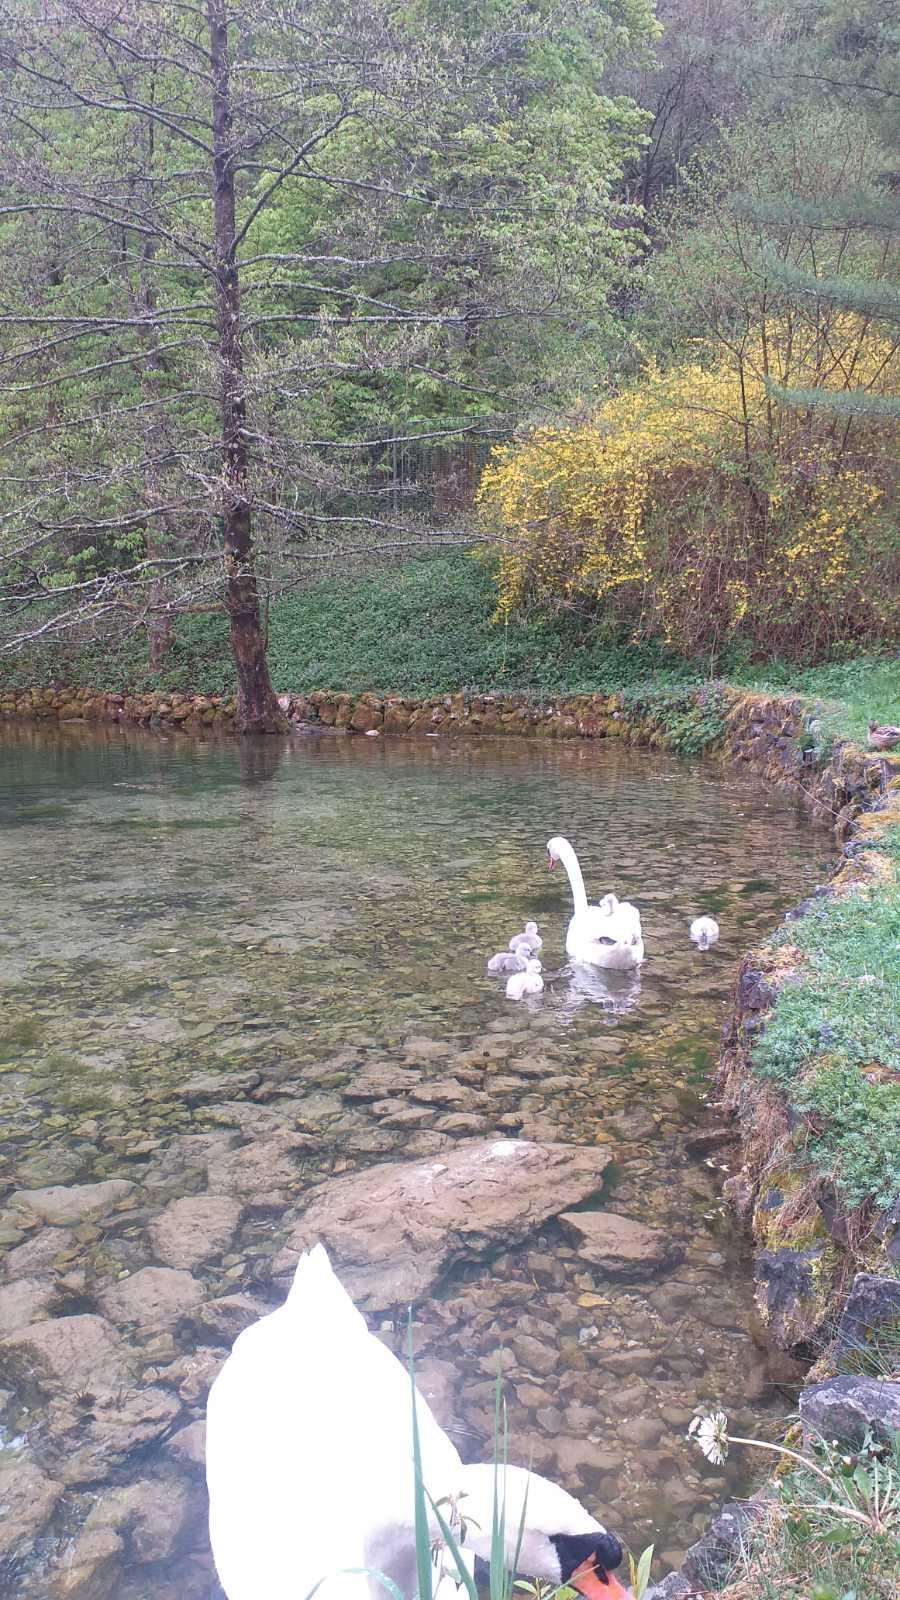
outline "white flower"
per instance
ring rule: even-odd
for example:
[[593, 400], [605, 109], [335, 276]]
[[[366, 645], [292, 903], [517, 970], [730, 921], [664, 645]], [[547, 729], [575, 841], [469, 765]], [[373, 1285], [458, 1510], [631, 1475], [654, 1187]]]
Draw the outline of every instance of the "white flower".
[[706, 1458], [715, 1465], [719, 1466], [724, 1463], [728, 1450], [727, 1430], [728, 1420], [726, 1413], [720, 1411], [704, 1415], [695, 1416], [688, 1430], [688, 1436], [693, 1437]]

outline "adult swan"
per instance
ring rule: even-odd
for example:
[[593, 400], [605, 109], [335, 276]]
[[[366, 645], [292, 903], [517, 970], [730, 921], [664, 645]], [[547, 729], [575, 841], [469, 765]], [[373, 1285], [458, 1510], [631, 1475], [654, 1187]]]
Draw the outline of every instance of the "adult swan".
[[549, 839], [547, 847], [550, 867], [561, 861], [567, 873], [573, 897], [574, 913], [569, 923], [566, 938], [566, 953], [577, 962], [600, 967], [625, 971], [638, 965], [644, 960], [644, 947], [639, 913], [636, 908], [609, 895], [597, 906], [588, 905], [582, 872], [574, 848], [566, 838], [558, 836]]
[[[325, 1249], [319, 1244], [300, 1258], [286, 1303], [242, 1332], [212, 1387], [208, 1401], [206, 1455], [212, 1549], [222, 1586], [229, 1600], [353, 1600], [389, 1600], [390, 1591], [371, 1574], [385, 1573], [406, 1600], [417, 1595], [410, 1378], [396, 1357], [374, 1336], [333, 1272]], [[590, 1600], [626, 1600], [629, 1595], [611, 1571], [622, 1559], [621, 1546], [572, 1495], [538, 1475], [513, 1466], [500, 1470], [500, 1494], [505, 1496], [507, 1558], [512, 1566], [521, 1524], [517, 1569], [555, 1585], [568, 1582]], [[442, 1503], [445, 1517], [457, 1501], [465, 1519], [464, 1552], [490, 1556], [494, 1474], [490, 1466], [466, 1466], [421, 1396], [416, 1397], [424, 1481], [433, 1502]], [[457, 1585], [441, 1581], [441, 1598]]]

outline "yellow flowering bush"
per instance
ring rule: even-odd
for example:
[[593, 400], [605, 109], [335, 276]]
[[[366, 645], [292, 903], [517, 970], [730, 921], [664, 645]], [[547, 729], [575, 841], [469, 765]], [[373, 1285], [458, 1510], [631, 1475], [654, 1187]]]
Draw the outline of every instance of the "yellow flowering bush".
[[[896, 539], [891, 536], [889, 429], [878, 420], [779, 407], [767, 392], [765, 373], [781, 378], [780, 354], [790, 347], [792, 330], [778, 323], [760, 340], [710, 364], [697, 361], [664, 373], [651, 364], [636, 386], [605, 401], [587, 424], [539, 429], [494, 451], [480, 481], [477, 503], [499, 546], [497, 615], [503, 619], [527, 605], [580, 607], [621, 621], [635, 638], [655, 636], [687, 654], [715, 649], [736, 636], [793, 654], [816, 654], [842, 640], [879, 641], [897, 635]], [[867, 337], [853, 359], [854, 384], [889, 373], [889, 353], [876, 337]], [[840, 327], [844, 339], [860, 344], [858, 324], [849, 316]], [[791, 380], [798, 388], [808, 376], [797, 364], [795, 335]], [[832, 382], [846, 387], [845, 364], [836, 364]], [[829, 375], [817, 370], [814, 382], [827, 387]]]

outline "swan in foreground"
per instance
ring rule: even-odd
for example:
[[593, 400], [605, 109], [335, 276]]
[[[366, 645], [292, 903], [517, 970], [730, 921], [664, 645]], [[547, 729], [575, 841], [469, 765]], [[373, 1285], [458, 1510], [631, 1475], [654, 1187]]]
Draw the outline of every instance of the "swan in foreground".
[[717, 922], [710, 916], [700, 916], [692, 921], [690, 928], [690, 938], [697, 946], [699, 950], [703, 951], [707, 949], [718, 940], [720, 931]]
[[[301, 1256], [286, 1303], [242, 1332], [212, 1387], [208, 1400], [206, 1457], [211, 1542], [219, 1577], [228, 1600], [306, 1600], [315, 1587], [317, 1600], [385, 1600], [386, 1588], [359, 1567], [387, 1574], [407, 1600], [416, 1596], [410, 1378], [398, 1359], [373, 1335], [334, 1274], [322, 1244]], [[535, 1473], [511, 1466], [499, 1469], [508, 1561], [513, 1566], [523, 1506], [526, 1515], [516, 1570], [554, 1584], [568, 1583], [590, 1600], [629, 1600], [629, 1593], [612, 1573], [623, 1557], [620, 1543], [570, 1494]], [[416, 1395], [424, 1483], [434, 1502], [460, 1504], [465, 1526], [464, 1551], [489, 1560], [494, 1492], [493, 1466], [465, 1466], [422, 1397]]]
[[612, 896], [606, 896], [599, 906], [589, 906], [580, 865], [571, 843], [563, 837], [556, 836], [548, 841], [547, 849], [551, 870], [559, 860], [564, 865], [573, 895], [574, 913], [569, 923], [566, 936], [566, 952], [576, 961], [595, 966], [624, 970], [638, 965], [645, 959], [639, 912], [627, 902], [620, 903]]
[[541, 962], [535, 959], [528, 959], [524, 971], [509, 977], [506, 986], [506, 998], [518, 1001], [528, 995], [540, 994], [544, 988]]
[[536, 922], [527, 920], [523, 932], [515, 935], [509, 941], [510, 950], [524, 951], [529, 956], [535, 956], [543, 945], [543, 941], [539, 934]]

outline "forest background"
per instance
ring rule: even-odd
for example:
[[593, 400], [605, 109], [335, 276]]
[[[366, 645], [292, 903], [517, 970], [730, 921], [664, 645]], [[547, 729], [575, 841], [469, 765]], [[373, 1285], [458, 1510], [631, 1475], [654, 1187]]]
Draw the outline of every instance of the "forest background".
[[0, 657], [6, 682], [235, 690], [244, 731], [277, 725], [276, 688], [572, 689], [695, 674], [877, 684], [898, 638], [896, 499], [900, 8], [891, 0], [657, 0], [413, 0], [328, 7], [314, 1], [0, 0]]

